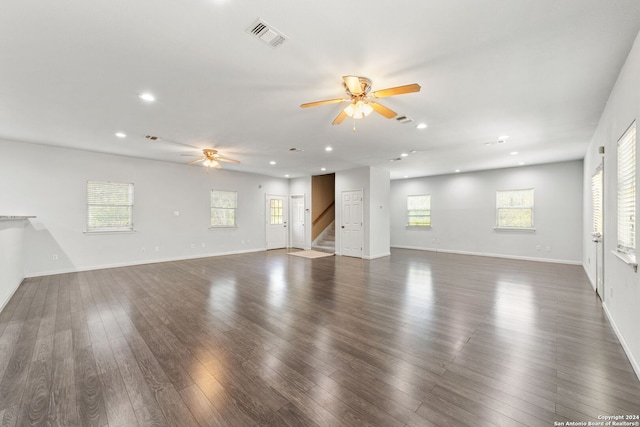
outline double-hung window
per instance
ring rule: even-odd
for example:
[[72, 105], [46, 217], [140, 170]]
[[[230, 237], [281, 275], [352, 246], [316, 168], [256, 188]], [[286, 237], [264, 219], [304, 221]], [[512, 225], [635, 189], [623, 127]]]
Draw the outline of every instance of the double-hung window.
[[431, 195], [411, 195], [407, 197], [407, 226], [412, 227], [431, 227]]
[[617, 250], [628, 255], [635, 263], [636, 235], [635, 231], [636, 215], [636, 125], [634, 121], [618, 141], [617, 146]]
[[87, 232], [112, 232], [133, 231], [133, 212], [134, 186], [130, 183], [124, 183], [93, 181], [87, 181]]
[[534, 221], [534, 189], [519, 189], [517, 190], [498, 190], [496, 193], [496, 228], [519, 229], [533, 229]]
[[237, 192], [233, 191], [211, 190], [211, 220], [210, 224], [212, 228], [220, 228], [237, 227]]

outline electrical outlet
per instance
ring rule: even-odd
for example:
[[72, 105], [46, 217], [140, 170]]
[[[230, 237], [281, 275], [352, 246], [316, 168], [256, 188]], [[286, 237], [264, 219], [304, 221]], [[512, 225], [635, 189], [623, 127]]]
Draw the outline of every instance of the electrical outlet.
[[206, 246], [207, 245], [203, 242], [201, 245], [202, 248], [205, 248]]
[[52, 259], [53, 261], [57, 261], [58, 259], [58, 254], [52, 254]]
[[588, 264], [590, 264], [590, 256], [588, 259]]
[[551, 246], [546, 246], [545, 249], [546, 252], [550, 252], [551, 250]]
[[142, 247], [141, 250], [142, 253], [146, 253], [146, 248], [144, 247]]
[[160, 251], [160, 247], [159, 246], [155, 246], [154, 250], [156, 251], [154, 252], [159, 252]]
[[613, 298], [613, 288], [610, 288], [610, 297]]
[[537, 245], [536, 247], [536, 251], [541, 251], [541, 245]]
[[177, 217], [178, 216], [180, 215], [180, 212], [178, 211], [173, 211], [173, 216]]
[[193, 243], [190, 245], [191, 249], [194, 249], [195, 248], [195, 244]]

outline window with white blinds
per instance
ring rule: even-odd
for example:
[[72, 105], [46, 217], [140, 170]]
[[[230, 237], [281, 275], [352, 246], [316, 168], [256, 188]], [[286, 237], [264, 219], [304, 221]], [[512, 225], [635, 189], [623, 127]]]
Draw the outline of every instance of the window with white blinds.
[[602, 196], [603, 186], [603, 175], [602, 170], [600, 167], [592, 177], [591, 187], [592, 193], [592, 233], [602, 235], [602, 208], [603, 200]]
[[533, 228], [534, 210], [534, 189], [520, 189], [518, 190], [498, 190], [496, 193], [496, 228], [514, 228], [529, 229]]
[[431, 195], [412, 195], [407, 197], [407, 225], [411, 227], [431, 227]]
[[211, 190], [211, 227], [213, 228], [236, 227], [237, 195], [237, 192], [233, 191]]
[[631, 255], [635, 255], [636, 241], [635, 225], [636, 219], [636, 126], [635, 120], [619, 140], [617, 146], [617, 250]]
[[87, 232], [94, 232], [133, 231], [133, 212], [134, 186], [130, 183], [102, 182], [97, 181], [87, 181]]

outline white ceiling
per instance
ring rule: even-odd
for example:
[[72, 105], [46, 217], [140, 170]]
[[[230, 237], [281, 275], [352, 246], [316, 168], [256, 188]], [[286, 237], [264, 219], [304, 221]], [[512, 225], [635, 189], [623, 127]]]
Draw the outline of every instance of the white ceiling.
[[[241, 165], [225, 164], [225, 168], [277, 176], [315, 175], [368, 165], [390, 168], [392, 179], [494, 168], [582, 158], [614, 83], [640, 27], [640, 1], [634, 0], [435, 0], [412, 1], [350, 0], [303, 1], [299, 0], [68, 0], [46, 1], [2, 0], [0, 7], [0, 134], [2, 138], [174, 162], [189, 161], [180, 154], [198, 151], [169, 141], [202, 148], [215, 147], [225, 156], [241, 160]], [[349, 118], [337, 127], [330, 124], [344, 105], [327, 105], [301, 110], [300, 103], [344, 97], [341, 76], [351, 74], [372, 78], [373, 90], [413, 83], [421, 84], [423, 91], [379, 100], [382, 104], [415, 120], [408, 125], [374, 114], [356, 122], [356, 133]], [[260, 17], [290, 38], [281, 47], [271, 48], [244, 31]], [[158, 100], [150, 105], [136, 98], [140, 92], [151, 91]], [[411, 149], [418, 151], [398, 162], [388, 161]], [[158, 135], [164, 142], [145, 140], [147, 134]], [[425, 131], [414, 128], [420, 121], [430, 125]], [[510, 135], [505, 144], [495, 143], [500, 135]], [[129, 135], [123, 140], [113, 136], [119, 130]], [[329, 153], [323, 149], [329, 144], [335, 149]], [[305, 151], [289, 152], [292, 146]]]

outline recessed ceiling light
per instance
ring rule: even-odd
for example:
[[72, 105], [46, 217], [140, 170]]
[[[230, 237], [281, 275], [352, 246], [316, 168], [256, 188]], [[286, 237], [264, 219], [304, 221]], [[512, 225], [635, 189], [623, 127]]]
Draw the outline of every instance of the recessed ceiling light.
[[509, 138], [509, 136], [507, 135], [501, 135], [503, 136], [499, 136], [498, 139], [499, 140], [505, 140]]
[[333, 150], [334, 149], [330, 146], [326, 146], [328, 147], [325, 147], [325, 151], [329, 152]]
[[276, 161], [270, 161], [270, 163], [269, 161], [270, 165], [275, 165], [276, 163]]
[[407, 153], [401, 153], [401, 157], [406, 157], [410, 154]]
[[425, 123], [420, 123], [415, 127], [418, 129], [425, 129], [429, 126]]
[[127, 135], [125, 133], [121, 132], [117, 132], [116, 134], [115, 132], [115, 136], [119, 138], [126, 138]]
[[407, 175], [405, 175], [404, 178], [409, 178], [409, 176]]
[[520, 154], [516, 151], [512, 151], [511, 153], [510, 151], [510, 155], [516, 155]]
[[411, 150], [410, 153], [413, 154], [417, 153], [417, 150]]
[[462, 171], [460, 169], [456, 169], [455, 172], [455, 173], [459, 173]]
[[142, 100], [147, 102], [151, 102], [155, 101], [155, 97], [153, 94], [149, 93], [142, 93], [137, 96]]
[[325, 170], [326, 172], [327, 168], [320, 168], [320, 170], [324, 172]]
[[287, 174], [285, 176], [286, 178], [290, 178], [288, 177], [291, 175]]
[[525, 162], [519, 162], [518, 165], [523, 166], [521, 165], [525, 165]]

